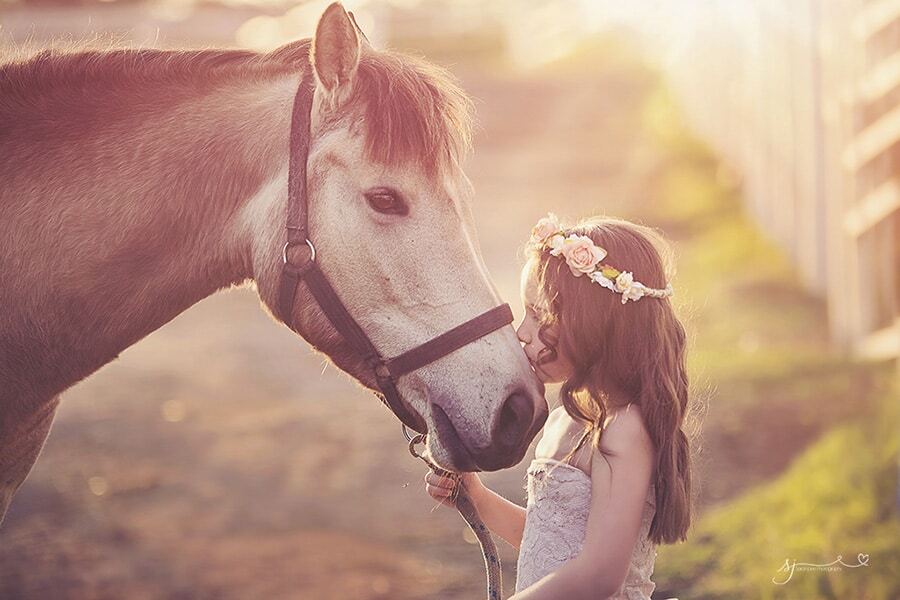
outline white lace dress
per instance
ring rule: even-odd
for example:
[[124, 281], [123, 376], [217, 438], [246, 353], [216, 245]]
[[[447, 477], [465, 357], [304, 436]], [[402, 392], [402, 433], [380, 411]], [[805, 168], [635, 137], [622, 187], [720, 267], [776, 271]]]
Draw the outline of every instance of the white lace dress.
[[[527, 491], [528, 495], [525, 526], [517, 564], [516, 593], [523, 590], [557, 569], [564, 563], [578, 555], [584, 542], [591, 498], [591, 479], [584, 471], [572, 465], [550, 458], [535, 458], [527, 470]], [[628, 573], [623, 584], [611, 598], [617, 600], [649, 600], [656, 585], [651, 581], [656, 555], [656, 546], [647, 537], [655, 511], [654, 485], [651, 484], [644, 507], [639, 538], [634, 548]]]

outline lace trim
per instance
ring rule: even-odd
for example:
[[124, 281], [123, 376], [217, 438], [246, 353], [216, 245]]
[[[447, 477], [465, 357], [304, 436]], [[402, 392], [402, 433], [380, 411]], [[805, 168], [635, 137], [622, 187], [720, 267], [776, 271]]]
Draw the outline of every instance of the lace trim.
[[[534, 458], [527, 471], [528, 498], [525, 527], [517, 567], [518, 574], [516, 592], [521, 591], [557, 569], [564, 563], [578, 555], [583, 545], [591, 499], [591, 477], [574, 465], [550, 457]], [[656, 559], [655, 545], [647, 536], [655, 508], [655, 494], [652, 484], [645, 505], [639, 542], [635, 546], [628, 575], [624, 584], [613, 598], [649, 598], [656, 585], [650, 580]]]
[[[527, 470], [527, 474], [532, 474], [545, 473], [549, 477], [557, 467], [564, 467], [583, 476], [589, 485], [592, 483], [591, 477], [581, 469], [575, 466], [563, 461], [549, 457], [538, 457], [533, 459]], [[655, 483], [652, 482], [647, 495], [646, 502], [655, 506]], [[555, 466], [548, 470], [541, 467], [541, 463], [549, 463]], [[527, 490], [530, 482], [526, 480], [525, 489]]]

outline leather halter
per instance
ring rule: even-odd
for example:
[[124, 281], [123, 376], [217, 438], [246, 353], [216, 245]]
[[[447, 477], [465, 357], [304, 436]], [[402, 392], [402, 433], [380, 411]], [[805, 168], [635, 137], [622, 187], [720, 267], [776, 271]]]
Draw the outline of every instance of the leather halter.
[[[376, 394], [406, 426], [421, 433], [425, 427], [422, 418], [415, 415], [402, 400], [395, 381], [403, 375], [423, 367], [511, 323], [513, 318], [509, 304], [502, 304], [394, 358], [384, 359], [346, 307], [317, 264], [315, 247], [309, 238], [308, 225], [307, 165], [309, 151], [311, 115], [315, 78], [311, 72], [305, 71], [294, 100], [291, 124], [287, 206], [286, 217], [287, 239], [282, 249], [283, 265], [279, 294], [279, 312], [284, 323], [293, 330], [292, 310], [297, 289], [301, 280], [305, 283], [332, 325], [373, 371], [379, 389]], [[308, 256], [302, 263], [294, 264], [288, 255], [290, 247], [308, 246]]]

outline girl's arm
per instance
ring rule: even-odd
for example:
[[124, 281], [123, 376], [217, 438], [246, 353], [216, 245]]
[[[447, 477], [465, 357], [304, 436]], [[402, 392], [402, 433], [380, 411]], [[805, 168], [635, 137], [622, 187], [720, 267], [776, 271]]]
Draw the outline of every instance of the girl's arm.
[[614, 594], [624, 582], [639, 533], [644, 505], [651, 482], [655, 452], [650, 438], [637, 411], [619, 415], [603, 433], [603, 452], [593, 448], [591, 471], [592, 483], [592, 497], [584, 545], [580, 554], [532, 586], [513, 596], [510, 600], [589, 599], [605, 598]]
[[[463, 473], [461, 480], [486, 527], [513, 546], [518, 549], [521, 543], [525, 520], [525, 509], [511, 502], [484, 486], [477, 474], [473, 473]], [[454, 481], [448, 478], [442, 477], [433, 471], [429, 471], [426, 475], [426, 491], [435, 499], [452, 507], [449, 498], [454, 486]]]
[[470, 491], [470, 496], [480, 516], [486, 527], [517, 549], [520, 547], [524, 529], [526, 509], [510, 501], [481, 484], [475, 487], [475, 491]]

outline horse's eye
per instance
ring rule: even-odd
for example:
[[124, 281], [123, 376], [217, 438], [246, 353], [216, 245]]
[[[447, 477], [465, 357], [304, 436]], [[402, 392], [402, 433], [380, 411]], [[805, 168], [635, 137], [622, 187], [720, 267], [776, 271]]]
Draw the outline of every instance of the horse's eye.
[[378, 189], [367, 192], [365, 196], [370, 206], [379, 213], [388, 214], [404, 215], [408, 214], [408, 207], [398, 193], [389, 189]]

